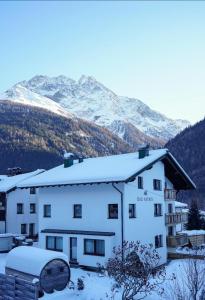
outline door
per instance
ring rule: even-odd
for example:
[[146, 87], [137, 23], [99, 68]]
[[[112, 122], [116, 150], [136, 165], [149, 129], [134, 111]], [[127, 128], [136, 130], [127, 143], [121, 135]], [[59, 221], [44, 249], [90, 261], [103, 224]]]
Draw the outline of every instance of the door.
[[34, 223], [30, 223], [29, 226], [29, 236], [32, 237], [33, 237], [35, 233], [34, 230], [34, 225], [35, 227]]
[[70, 261], [77, 262], [77, 238], [71, 237], [70, 238]]

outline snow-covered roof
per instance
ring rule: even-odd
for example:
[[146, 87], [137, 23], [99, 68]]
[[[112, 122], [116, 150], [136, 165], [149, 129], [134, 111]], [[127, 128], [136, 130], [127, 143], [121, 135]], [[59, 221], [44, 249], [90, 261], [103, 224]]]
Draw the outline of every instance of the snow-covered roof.
[[42, 270], [46, 264], [52, 260], [57, 259], [61, 259], [65, 261], [66, 262], [68, 262], [68, 257], [64, 254], [59, 252], [47, 250], [39, 248], [27, 246], [21, 246], [15, 248], [9, 252], [7, 256], [6, 263], [6, 267], [36, 276], [40, 276]]
[[176, 201], [175, 202], [175, 207], [180, 208], [187, 208], [188, 206], [188, 204]]
[[16, 187], [17, 185], [17, 184], [21, 183], [25, 180], [35, 176], [45, 171], [41, 169], [38, 169], [38, 170], [31, 172], [23, 174], [21, 174], [13, 176], [6, 176], [1, 179], [3, 180], [0, 180], [0, 192], [7, 192]]
[[[84, 184], [89, 183], [123, 182], [128, 181], [132, 178], [130, 177], [136, 176], [140, 173], [148, 168], [148, 167], [169, 154], [169, 151], [166, 149], [160, 149], [156, 150], [152, 150], [149, 152], [149, 156], [139, 159], [139, 155], [138, 152], [125, 154], [101, 157], [91, 158], [85, 159], [80, 163], [76, 162], [70, 167], [64, 168], [64, 164], [49, 170], [30, 179], [26, 180], [18, 185], [18, 187], [28, 187], [37, 186], [35, 187], [58, 185]], [[180, 171], [186, 179], [189, 184], [194, 186], [194, 184], [182, 168], [180, 166]]]

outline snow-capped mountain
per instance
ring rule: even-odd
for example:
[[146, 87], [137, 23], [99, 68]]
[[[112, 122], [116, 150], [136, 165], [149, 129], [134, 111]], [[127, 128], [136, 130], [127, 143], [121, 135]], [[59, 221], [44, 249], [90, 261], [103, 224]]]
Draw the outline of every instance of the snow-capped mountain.
[[[150, 138], [157, 139], [164, 141], [168, 140], [174, 136], [190, 124], [188, 121], [180, 120], [173, 120], [160, 113], [153, 110], [139, 99], [119, 96], [92, 77], [83, 75], [78, 81], [63, 76], [53, 77], [43, 76], [36, 76], [29, 80], [21, 82], [5, 92], [0, 98], [26, 103], [39, 106], [44, 105], [44, 107], [53, 111], [57, 109], [58, 113], [64, 112], [70, 112], [78, 117], [91, 121], [101, 126], [106, 127], [126, 141], [126, 138], [129, 126], [133, 126]], [[51, 101], [51, 103], [46, 104], [46, 101]]]

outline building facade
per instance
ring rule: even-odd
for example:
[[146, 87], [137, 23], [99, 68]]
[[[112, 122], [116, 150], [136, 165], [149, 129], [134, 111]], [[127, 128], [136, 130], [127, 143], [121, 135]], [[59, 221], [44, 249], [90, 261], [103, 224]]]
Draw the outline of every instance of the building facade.
[[[38, 188], [39, 211], [39, 247], [63, 252], [67, 254], [71, 263], [83, 266], [96, 267], [98, 263], [104, 265], [113, 252], [113, 247], [121, 245], [123, 241], [139, 241], [143, 244], [152, 244], [160, 254], [162, 264], [166, 262], [167, 256], [167, 235], [169, 230], [165, 219], [170, 215], [167, 207], [174, 203], [174, 197], [168, 201], [164, 198], [168, 192], [174, 191], [175, 187], [191, 188], [195, 187], [192, 181], [165, 148], [145, 153], [136, 153], [99, 158], [87, 159], [82, 162], [75, 160], [48, 171], [22, 183], [20, 187], [29, 188], [34, 187]], [[181, 172], [176, 179], [176, 169]], [[175, 227], [171, 234], [176, 235]]]

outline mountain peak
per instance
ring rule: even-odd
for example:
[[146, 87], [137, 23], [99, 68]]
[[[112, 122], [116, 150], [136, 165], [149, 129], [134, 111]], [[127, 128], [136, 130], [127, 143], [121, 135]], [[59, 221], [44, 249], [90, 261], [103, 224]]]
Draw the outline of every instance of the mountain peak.
[[79, 78], [78, 82], [81, 86], [82, 85], [86, 83], [97, 83], [97, 81], [93, 76], [89, 76], [83, 75]]

